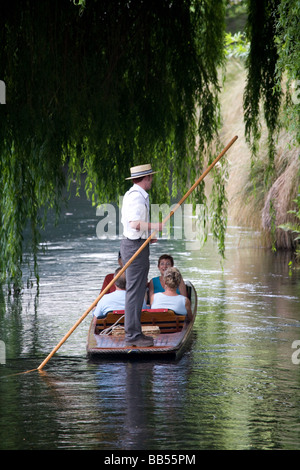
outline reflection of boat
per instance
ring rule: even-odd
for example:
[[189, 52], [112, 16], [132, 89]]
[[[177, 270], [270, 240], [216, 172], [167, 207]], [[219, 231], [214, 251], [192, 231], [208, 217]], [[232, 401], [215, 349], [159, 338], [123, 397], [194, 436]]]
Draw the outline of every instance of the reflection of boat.
[[178, 356], [186, 344], [192, 330], [197, 310], [197, 295], [194, 286], [189, 282], [186, 283], [189, 299], [190, 297], [193, 317], [191, 321], [187, 322], [185, 316], [177, 314], [170, 310], [165, 309], [161, 310], [152, 310], [150, 309], [142, 311], [141, 320], [143, 333], [149, 336], [153, 336], [154, 341], [154, 345], [150, 347], [138, 347], [128, 346], [125, 344], [124, 321], [124, 311], [110, 311], [105, 317], [98, 319], [93, 317], [88, 334], [87, 347], [87, 352], [90, 357], [108, 355], [126, 355], [130, 354], [151, 355], [171, 355]]

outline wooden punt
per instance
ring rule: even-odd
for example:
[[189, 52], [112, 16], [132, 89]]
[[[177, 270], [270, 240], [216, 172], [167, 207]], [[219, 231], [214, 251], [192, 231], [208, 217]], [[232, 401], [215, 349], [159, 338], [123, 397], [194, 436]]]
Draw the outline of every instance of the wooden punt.
[[197, 295], [194, 286], [188, 281], [186, 284], [189, 297], [191, 301], [192, 315], [192, 320], [188, 322], [185, 316], [176, 314], [171, 310], [163, 309], [159, 310], [148, 309], [142, 311], [141, 318], [142, 329], [144, 333], [149, 336], [153, 336], [154, 341], [154, 345], [150, 347], [140, 347], [128, 346], [125, 344], [124, 321], [124, 310], [110, 311], [104, 318], [96, 319], [94, 316], [90, 325], [87, 342], [87, 353], [89, 357], [95, 357], [113, 355], [140, 355], [144, 356], [163, 355], [169, 355], [177, 357], [182, 353], [190, 337], [197, 311]]

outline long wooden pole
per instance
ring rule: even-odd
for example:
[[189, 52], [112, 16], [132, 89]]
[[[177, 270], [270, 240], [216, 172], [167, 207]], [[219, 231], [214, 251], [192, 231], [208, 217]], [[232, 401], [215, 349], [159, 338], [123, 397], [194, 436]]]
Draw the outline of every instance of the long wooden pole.
[[[51, 352], [39, 366], [37, 370], [41, 371], [45, 365], [62, 345], [85, 318], [97, 304], [99, 301], [106, 293], [115, 282], [125, 271], [141, 252], [150, 242], [152, 238], [157, 234], [157, 230], [152, 232], [150, 236], [146, 240], [130, 259], [104, 289], [90, 306], [82, 315], [68, 332], [55, 347]], [[192, 186], [182, 198], [174, 208], [165, 218], [162, 223], [164, 225], [171, 217], [175, 212], [189, 196], [199, 184], [206, 176], [227, 151], [233, 144], [237, 140], [238, 136], [235, 136], [227, 145], [214, 161], [213, 161], [199, 178]]]

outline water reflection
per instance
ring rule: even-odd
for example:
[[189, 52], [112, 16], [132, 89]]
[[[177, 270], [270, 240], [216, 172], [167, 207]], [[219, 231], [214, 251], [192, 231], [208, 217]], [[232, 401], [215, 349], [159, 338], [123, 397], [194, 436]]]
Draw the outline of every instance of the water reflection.
[[109, 434], [107, 440], [107, 448], [120, 449], [146, 449], [148, 439], [151, 434], [150, 428], [152, 419], [151, 397], [153, 394], [153, 365], [132, 361], [134, 362], [121, 363], [111, 368], [111, 363], [108, 368], [102, 367], [96, 372], [96, 377], [98, 392], [95, 399], [100, 409], [105, 413], [103, 417], [109, 425], [105, 427]]
[[[0, 365], [0, 447], [6, 449], [175, 449], [295, 449], [299, 447], [300, 429], [300, 366], [292, 363], [292, 342], [300, 338], [300, 271], [289, 269], [290, 253], [273, 254], [254, 246], [252, 232], [235, 227], [229, 228], [225, 262], [221, 263], [215, 246], [211, 241], [200, 251], [188, 251], [182, 241], [162, 240], [151, 246], [151, 264], [149, 278], [157, 274], [157, 260], [162, 252], [171, 254], [185, 279], [191, 279], [198, 293], [198, 311], [190, 347], [179, 361], [88, 361], [84, 352], [91, 315], [82, 323], [46, 366], [43, 374], [12, 375], [38, 366], [98, 295], [105, 275], [116, 268], [119, 240], [99, 241], [95, 235], [96, 220], [87, 210], [85, 219], [80, 208], [73, 223], [71, 215], [66, 215], [66, 226], [57, 233], [49, 233], [48, 251], [40, 259], [41, 275], [39, 297], [34, 289], [25, 289], [18, 297], [9, 296], [4, 285], [0, 293], [0, 338], [6, 345], [6, 366]], [[84, 235], [77, 232], [81, 225]]]

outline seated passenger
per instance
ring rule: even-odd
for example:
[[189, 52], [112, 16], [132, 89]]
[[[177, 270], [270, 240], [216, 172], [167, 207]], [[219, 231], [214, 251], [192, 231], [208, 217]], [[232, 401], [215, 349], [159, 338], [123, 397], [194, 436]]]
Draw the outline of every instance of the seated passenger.
[[182, 295], [177, 293], [177, 289], [183, 279], [178, 269], [173, 267], [169, 267], [164, 273], [164, 277], [165, 291], [154, 294], [151, 306], [152, 309], [166, 308], [174, 311], [175, 313], [183, 315], [187, 315], [188, 321], [192, 320], [192, 316], [191, 305], [190, 300], [186, 297]]
[[[126, 282], [125, 271], [115, 282], [114, 284], [116, 288], [115, 291], [109, 293], [104, 295], [99, 301], [94, 312], [94, 318], [100, 318], [105, 317], [108, 312], [116, 310], [124, 310], [125, 308], [126, 286]], [[116, 269], [114, 276], [115, 277], [122, 268], [121, 267]], [[147, 307], [145, 300], [142, 308], [146, 309]]]
[[[94, 312], [94, 317], [99, 318], [104, 317], [109, 311], [116, 310], [124, 310], [125, 306], [126, 284], [125, 271], [115, 282], [115, 291], [108, 294], [103, 295], [103, 296], [99, 301]], [[115, 277], [121, 269], [121, 267], [116, 269], [114, 276]]]
[[[165, 290], [164, 272], [169, 268], [174, 266], [174, 261], [172, 256], [165, 254], [159, 257], [158, 263], [158, 267], [160, 271], [161, 275], [150, 280], [149, 285], [149, 292], [150, 304], [153, 299], [153, 294], [160, 292], [164, 292]], [[187, 292], [186, 287], [182, 278], [181, 277], [181, 282], [177, 289], [177, 293], [182, 295], [187, 296]]]

